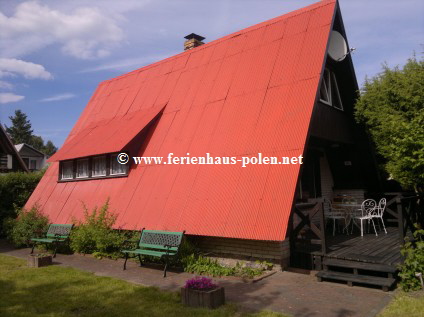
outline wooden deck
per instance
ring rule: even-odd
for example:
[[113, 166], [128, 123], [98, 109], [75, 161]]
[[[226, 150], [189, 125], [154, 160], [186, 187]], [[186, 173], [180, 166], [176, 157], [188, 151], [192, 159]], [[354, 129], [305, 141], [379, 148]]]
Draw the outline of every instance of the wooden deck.
[[350, 286], [354, 284], [381, 287], [385, 292], [395, 285], [399, 266], [403, 261], [400, 251], [403, 243], [403, 237], [411, 235], [414, 230], [414, 223], [418, 223], [424, 226], [424, 197], [416, 195], [404, 196], [398, 193], [384, 193], [390, 198], [387, 204], [387, 212], [384, 224], [396, 226], [387, 228], [387, 234], [379, 229], [377, 237], [372, 233], [367, 233], [361, 237], [356, 226], [354, 235], [340, 234], [333, 237], [331, 227], [325, 225], [324, 208], [322, 203], [295, 204], [291, 218], [290, 243], [291, 254], [290, 259], [292, 267], [319, 271], [316, 275], [319, 281], [330, 280], [345, 282]]
[[327, 236], [328, 246], [326, 257], [360, 262], [384, 264], [395, 267], [402, 262], [402, 259], [400, 251], [401, 245], [399, 236], [399, 232], [397, 228], [389, 227], [386, 234], [382, 231], [378, 231], [378, 236], [371, 232], [366, 234], [362, 237], [358, 234], [348, 235], [344, 235], [340, 234], [335, 236]]
[[399, 236], [399, 232], [397, 228], [387, 228], [387, 234], [381, 231], [378, 232], [378, 236], [372, 233], [366, 234], [362, 237], [358, 234], [352, 235], [344, 235], [330, 236], [327, 238], [328, 244], [327, 253], [318, 256], [320, 272], [316, 275], [319, 281], [325, 279], [346, 282], [350, 287], [354, 283], [360, 285], [371, 285], [381, 287], [385, 292], [395, 285], [398, 266], [402, 261], [402, 257], [400, 252], [401, 246]]

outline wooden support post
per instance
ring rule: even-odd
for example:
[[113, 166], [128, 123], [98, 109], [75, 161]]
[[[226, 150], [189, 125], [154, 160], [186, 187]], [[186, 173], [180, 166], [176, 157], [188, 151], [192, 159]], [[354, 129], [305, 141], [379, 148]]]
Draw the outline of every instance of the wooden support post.
[[398, 222], [399, 236], [401, 244], [404, 244], [405, 231], [404, 228], [404, 219], [403, 214], [402, 203], [400, 198], [396, 198], [397, 211], [398, 217]]
[[321, 235], [320, 235], [322, 250], [321, 250], [323, 254], [326, 254], [327, 252], [327, 247], [325, 229], [325, 225], [324, 208], [324, 204], [325, 203], [321, 202], [318, 207], [320, 208], [319, 213], [320, 227], [320, 231]]

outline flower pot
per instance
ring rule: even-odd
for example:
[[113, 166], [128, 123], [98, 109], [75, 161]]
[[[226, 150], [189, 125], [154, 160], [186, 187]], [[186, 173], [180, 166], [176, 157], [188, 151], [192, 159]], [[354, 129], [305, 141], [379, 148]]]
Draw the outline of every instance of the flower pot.
[[28, 266], [31, 267], [40, 267], [47, 266], [52, 264], [52, 255], [44, 255], [36, 254], [32, 254], [28, 256]]
[[193, 289], [182, 287], [181, 290], [181, 295], [182, 303], [187, 306], [194, 307], [203, 307], [213, 309], [225, 304], [225, 295], [224, 288], [220, 287], [210, 290], [205, 291]]

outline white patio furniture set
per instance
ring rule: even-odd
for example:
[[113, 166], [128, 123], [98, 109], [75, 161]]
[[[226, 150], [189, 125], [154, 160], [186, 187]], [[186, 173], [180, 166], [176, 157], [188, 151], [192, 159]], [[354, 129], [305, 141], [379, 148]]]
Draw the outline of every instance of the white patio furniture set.
[[[344, 224], [343, 232], [347, 232], [349, 235], [349, 227], [351, 224], [351, 235], [355, 224], [361, 231], [361, 236], [363, 236], [364, 230], [364, 221], [366, 221], [369, 229], [371, 222], [377, 237], [378, 235], [374, 221], [375, 218], [380, 229], [380, 222], [381, 222], [385, 233], [387, 234], [383, 219], [383, 215], [386, 207], [386, 199], [384, 198], [380, 199], [379, 203], [372, 199], [366, 199], [360, 205], [353, 198], [344, 198], [342, 202], [335, 204], [327, 199], [324, 199], [324, 215], [327, 221], [332, 219], [333, 225], [333, 236], [335, 235], [336, 229], [336, 221], [342, 220]], [[358, 224], [359, 221], [360, 227]]]

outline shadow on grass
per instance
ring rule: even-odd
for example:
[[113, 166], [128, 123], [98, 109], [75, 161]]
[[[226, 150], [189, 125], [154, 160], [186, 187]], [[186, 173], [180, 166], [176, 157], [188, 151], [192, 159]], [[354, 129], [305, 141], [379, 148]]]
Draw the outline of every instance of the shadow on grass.
[[[253, 284], [222, 280], [218, 283], [226, 288], [228, 300], [239, 303], [243, 313], [236, 311], [233, 305], [227, 306], [214, 311], [209, 311], [187, 308], [181, 305], [179, 294], [166, 292], [153, 288], [142, 287], [119, 280], [102, 276], [98, 277], [90, 273], [78, 271], [71, 268], [66, 268], [56, 265], [38, 269], [29, 269], [24, 267], [25, 261], [14, 259], [16, 261], [22, 261], [20, 272], [9, 275], [0, 270], [0, 280], [11, 285], [0, 285], [0, 316], [120, 316], [125, 315], [148, 316], [243, 316], [244, 314], [274, 307], [280, 307], [281, 311], [290, 312], [295, 316], [304, 317], [323, 316], [310, 308], [316, 299], [312, 296], [299, 305], [289, 308], [280, 305], [283, 295], [290, 291], [281, 284], [281, 290], [274, 288], [267, 290], [267, 286], [270, 282], [266, 279]], [[341, 317], [360, 316], [356, 312], [346, 309], [341, 309], [332, 312], [331, 316]], [[128, 279], [129, 271], [121, 271], [121, 261], [109, 261], [113, 267], [120, 266], [115, 277]], [[160, 287], [170, 290], [179, 289], [182, 285], [178, 282], [168, 280]], [[89, 261], [94, 267], [99, 266], [104, 267], [105, 263]], [[130, 271], [137, 270], [132, 264]], [[111, 272], [104, 271], [101, 275], [106, 275]], [[158, 274], [157, 278], [163, 280], [162, 276]]]
[[[1, 266], [0, 279], [0, 316], [4, 317], [13, 316], [119, 316], [127, 315], [144, 316], [232, 316], [237, 313], [234, 306], [225, 306], [216, 310], [210, 311], [202, 309], [193, 309], [182, 306], [179, 295], [175, 293], [161, 291], [157, 288], [137, 286], [123, 281], [107, 277], [99, 277], [89, 273], [78, 271], [74, 269], [55, 266], [40, 268], [25, 268], [25, 261], [17, 259], [8, 259], [6, 264]], [[6, 257], [0, 257], [0, 262]]]

